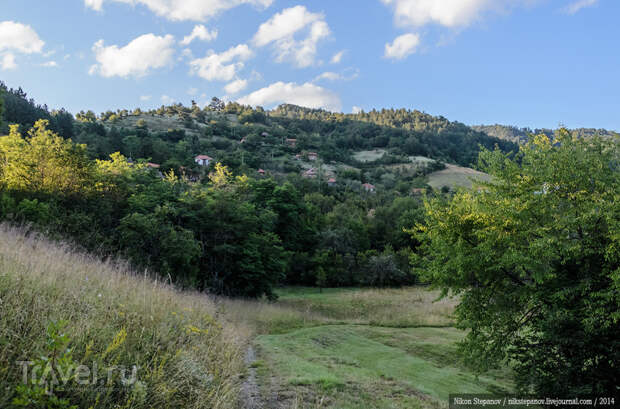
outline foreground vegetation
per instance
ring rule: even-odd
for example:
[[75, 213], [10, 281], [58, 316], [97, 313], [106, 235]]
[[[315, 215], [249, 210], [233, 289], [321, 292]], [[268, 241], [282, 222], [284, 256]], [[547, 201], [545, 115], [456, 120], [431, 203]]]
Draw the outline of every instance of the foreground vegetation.
[[259, 335], [254, 341], [259, 354], [252, 366], [256, 372], [263, 405], [272, 408], [386, 408], [415, 407], [432, 408], [445, 406], [449, 392], [508, 392], [513, 387], [510, 370], [493, 371], [477, 376], [464, 366], [457, 353], [457, 344], [466, 334], [453, 327], [453, 310], [458, 300], [446, 299], [435, 302], [440, 293], [417, 287], [383, 290], [359, 289], [324, 289], [294, 287], [278, 290], [279, 302], [271, 307], [268, 315], [260, 312], [260, 304], [230, 306], [230, 310], [236, 310], [236, 317], [245, 317], [250, 322], [262, 322], [255, 330]]
[[[74, 250], [71, 246], [54, 243], [35, 234], [3, 225], [0, 230], [0, 404], [2, 408], [39, 408], [43, 409], [92, 408], [149, 408], [153, 407], [223, 409], [237, 407], [238, 376], [243, 370], [243, 333], [233, 331], [234, 327], [218, 322], [216, 305], [203, 295], [178, 291], [162, 282], [129, 272], [126, 265], [112, 261], [102, 262], [93, 257]], [[23, 367], [20, 361], [28, 361], [28, 384], [23, 384]], [[131, 376], [134, 364], [138, 369], [133, 382]]]

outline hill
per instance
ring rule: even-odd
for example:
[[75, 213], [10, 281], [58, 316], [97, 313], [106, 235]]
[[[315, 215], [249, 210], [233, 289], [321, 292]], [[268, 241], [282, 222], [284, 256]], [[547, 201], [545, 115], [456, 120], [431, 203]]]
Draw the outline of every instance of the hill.
[[[208, 298], [193, 292], [181, 292], [169, 285], [130, 270], [125, 263], [111, 261], [103, 262], [67, 244], [50, 241], [33, 232], [2, 225], [0, 229], [0, 297], [2, 308], [0, 322], [0, 407], [57, 408], [107, 408], [118, 407], [147, 408], [158, 407], [181, 408], [236, 409], [239, 385], [238, 376], [243, 367], [242, 355], [243, 335], [230, 326], [223, 327], [218, 321], [216, 305]], [[22, 383], [23, 371], [27, 371], [32, 382]]]
[[[530, 135], [535, 134], [544, 134], [551, 138], [555, 136], [555, 131], [551, 129], [540, 129], [520, 128], [513, 126], [494, 124], [496, 125], [482, 125], [472, 126], [471, 128], [479, 132], [482, 132], [492, 137], [516, 143], [523, 143], [527, 141]], [[607, 137], [617, 135], [617, 132], [604, 129], [586, 128], [578, 128], [576, 129], [570, 130], [571, 134], [578, 137], [589, 137], [597, 135]]]

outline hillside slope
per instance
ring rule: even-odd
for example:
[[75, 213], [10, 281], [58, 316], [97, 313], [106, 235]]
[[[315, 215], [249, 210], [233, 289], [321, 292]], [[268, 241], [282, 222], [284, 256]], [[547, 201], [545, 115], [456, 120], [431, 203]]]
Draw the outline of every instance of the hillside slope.
[[[102, 262], [67, 245], [55, 243], [23, 230], [0, 225], [0, 366], [0, 407], [108, 408], [117, 407], [148, 408], [157, 407], [180, 408], [231, 409], [236, 407], [239, 374], [243, 365], [238, 335], [216, 321], [217, 311], [211, 300], [197, 293], [182, 293], [167, 285], [129, 272], [122, 263]], [[34, 376], [36, 383], [22, 384], [23, 367], [19, 361], [33, 361], [25, 366], [31, 375], [36, 369], [40, 375], [47, 370], [47, 376]], [[51, 393], [45, 394], [46, 381]], [[55, 376], [59, 379], [57, 384], [52, 383]]]

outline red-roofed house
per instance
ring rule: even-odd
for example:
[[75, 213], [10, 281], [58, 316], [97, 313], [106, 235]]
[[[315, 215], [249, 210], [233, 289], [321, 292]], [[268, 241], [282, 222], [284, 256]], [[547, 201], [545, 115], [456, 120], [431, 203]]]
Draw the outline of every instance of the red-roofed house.
[[332, 187], [336, 185], [336, 180], [335, 178], [331, 178], [327, 181], [328, 185], [328, 186]]
[[294, 148], [296, 145], [297, 139], [288, 139], [288, 137], [285, 141], [289, 146]]
[[265, 175], [266, 172], [264, 171], [266, 170], [260, 169], [259, 168], [257, 172], [261, 175]]
[[366, 183], [361, 186], [368, 192], [375, 192], [375, 186], [371, 184], [367, 183]]
[[150, 163], [150, 162], [146, 164], [147, 167], [155, 169], [159, 169], [160, 167], [160, 165], [155, 163]]
[[213, 158], [210, 157], [206, 155], [199, 155], [195, 157], [195, 161], [198, 165], [202, 166], [206, 166], [208, 167]]

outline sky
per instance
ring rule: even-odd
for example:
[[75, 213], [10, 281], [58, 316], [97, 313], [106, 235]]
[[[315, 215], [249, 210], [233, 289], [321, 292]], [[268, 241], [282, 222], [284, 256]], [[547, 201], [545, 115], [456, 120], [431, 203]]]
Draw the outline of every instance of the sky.
[[177, 102], [206, 104], [213, 96], [269, 109], [283, 102], [347, 113], [385, 108], [415, 109], [471, 125], [496, 123], [534, 128], [587, 127], [620, 130], [620, 1], [614, 0], [127, 0], [1, 0], [0, 5], [0, 79], [11, 88], [21, 87], [35, 100], [52, 108], [64, 107], [73, 113], [90, 109], [97, 113], [120, 108], [152, 108]]

